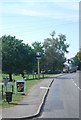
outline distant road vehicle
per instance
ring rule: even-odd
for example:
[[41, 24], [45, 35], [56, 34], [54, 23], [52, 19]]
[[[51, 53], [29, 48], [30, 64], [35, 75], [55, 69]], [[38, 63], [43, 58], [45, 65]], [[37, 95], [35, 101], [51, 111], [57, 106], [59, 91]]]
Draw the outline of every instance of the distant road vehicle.
[[70, 71], [70, 73], [78, 71], [77, 70], [77, 66], [71, 64], [65, 63], [64, 62], [63, 73], [69, 73]]
[[70, 66], [69, 67], [69, 71], [72, 72], [76, 72], [77, 70], [77, 66], [72, 65]]

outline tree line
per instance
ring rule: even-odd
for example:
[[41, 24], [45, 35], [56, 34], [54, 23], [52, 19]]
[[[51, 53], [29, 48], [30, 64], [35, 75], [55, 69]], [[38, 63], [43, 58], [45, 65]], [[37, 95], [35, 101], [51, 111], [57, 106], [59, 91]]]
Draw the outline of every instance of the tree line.
[[81, 70], [81, 48], [80, 48], [76, 55], [73, 57], [73, 64], [77, 66], [78, 66], [78, 70]]
[[33, 44], [32, 42], [32, 46], [28, 46], [30, 45], [24, 43], [23, 40], [20, 40], [15, 37], [16, 36], [7, 35], [9, 36], [3, 35], [0, 39], [1, 42], [2, 40], [2, 72], [8, 74], [9, 74], [10, 80], [12, 80], [12, 74], [14, 73], [18, 74], [22, 74], [22, 76], [24, 72], [29, 73], [33, 73], [31, 72], [37, 71], [37, 65], [36, 52], [41, 52], [40, 66], [40, 70], [44, 71], [46, 72], [51, 71], [51, 73], [54, 73], [55, 71], [62, 70], [63, 66], [63, 63], [66, 61], [65, 54], [66, 53], [70, 52], [67, 50], [69, 46], [70, 45], [66, 43], [66, 36], [63, 34], [61, 34], [56, 37], [55, 31], [53, 31], [50, 35], [50, 37], [45, 39], [43, 43], [36, 41]]

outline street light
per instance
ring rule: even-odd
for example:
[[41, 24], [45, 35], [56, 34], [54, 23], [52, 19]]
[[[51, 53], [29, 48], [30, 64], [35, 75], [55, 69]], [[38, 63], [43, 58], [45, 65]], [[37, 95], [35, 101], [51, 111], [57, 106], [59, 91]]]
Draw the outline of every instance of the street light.
[[36, 55], [38, 66], [38, 79], [40, 79], [40, 64], [39, 60], [41, 59], [41, 52], [37, 52]]

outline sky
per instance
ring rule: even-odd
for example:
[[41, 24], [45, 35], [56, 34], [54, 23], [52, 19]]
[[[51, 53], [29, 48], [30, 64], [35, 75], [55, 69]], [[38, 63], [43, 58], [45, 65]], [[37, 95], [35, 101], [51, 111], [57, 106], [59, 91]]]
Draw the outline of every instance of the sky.
[[70, 44], [69, 49], [68, 47], [69, 53], [65, 56], [68, 58], [74, 57], [79, 50], [79, 4], [80, 0], [4, 0], [0, 1], [0, 37], [4, 35], [7, 35], [16, 36], [17, 39], [23, 40], [23, 42], [30, 45], [34, 42], [37, 41], [43, 43], [44, 41], [44, 39], [52, 37], [50, 35], [54, 30], [56, 33], [55, 37], [59, 37], [57, 36], [62, 33], [62, 34], [66, 35], [66, 39], [67, 39], [66, 43]]

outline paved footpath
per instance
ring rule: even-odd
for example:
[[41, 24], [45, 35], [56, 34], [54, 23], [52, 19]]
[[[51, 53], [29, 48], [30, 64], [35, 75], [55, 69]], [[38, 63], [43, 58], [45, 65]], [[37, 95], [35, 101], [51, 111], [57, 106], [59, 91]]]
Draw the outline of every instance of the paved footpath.
[[25, 97], [19, 104], [14, 106], [15, 107], [6, 108], [2, 110], [2, 120], [8, 119], [12, 120], [10, 119], [20, 119], [18, 120], [25, 118], [23, 119], [27, 118], [25, 119], [30, 118], [32, 118], [32, 116], [37, 116], [39, 114], [43, 104], [46, 96], [49, 90], [50, 85], [51, 85], [54, 80], [53, 78], [49, 78], [45, 79], [39, 80], [41, 81], [30, 90], [30, 91]]

